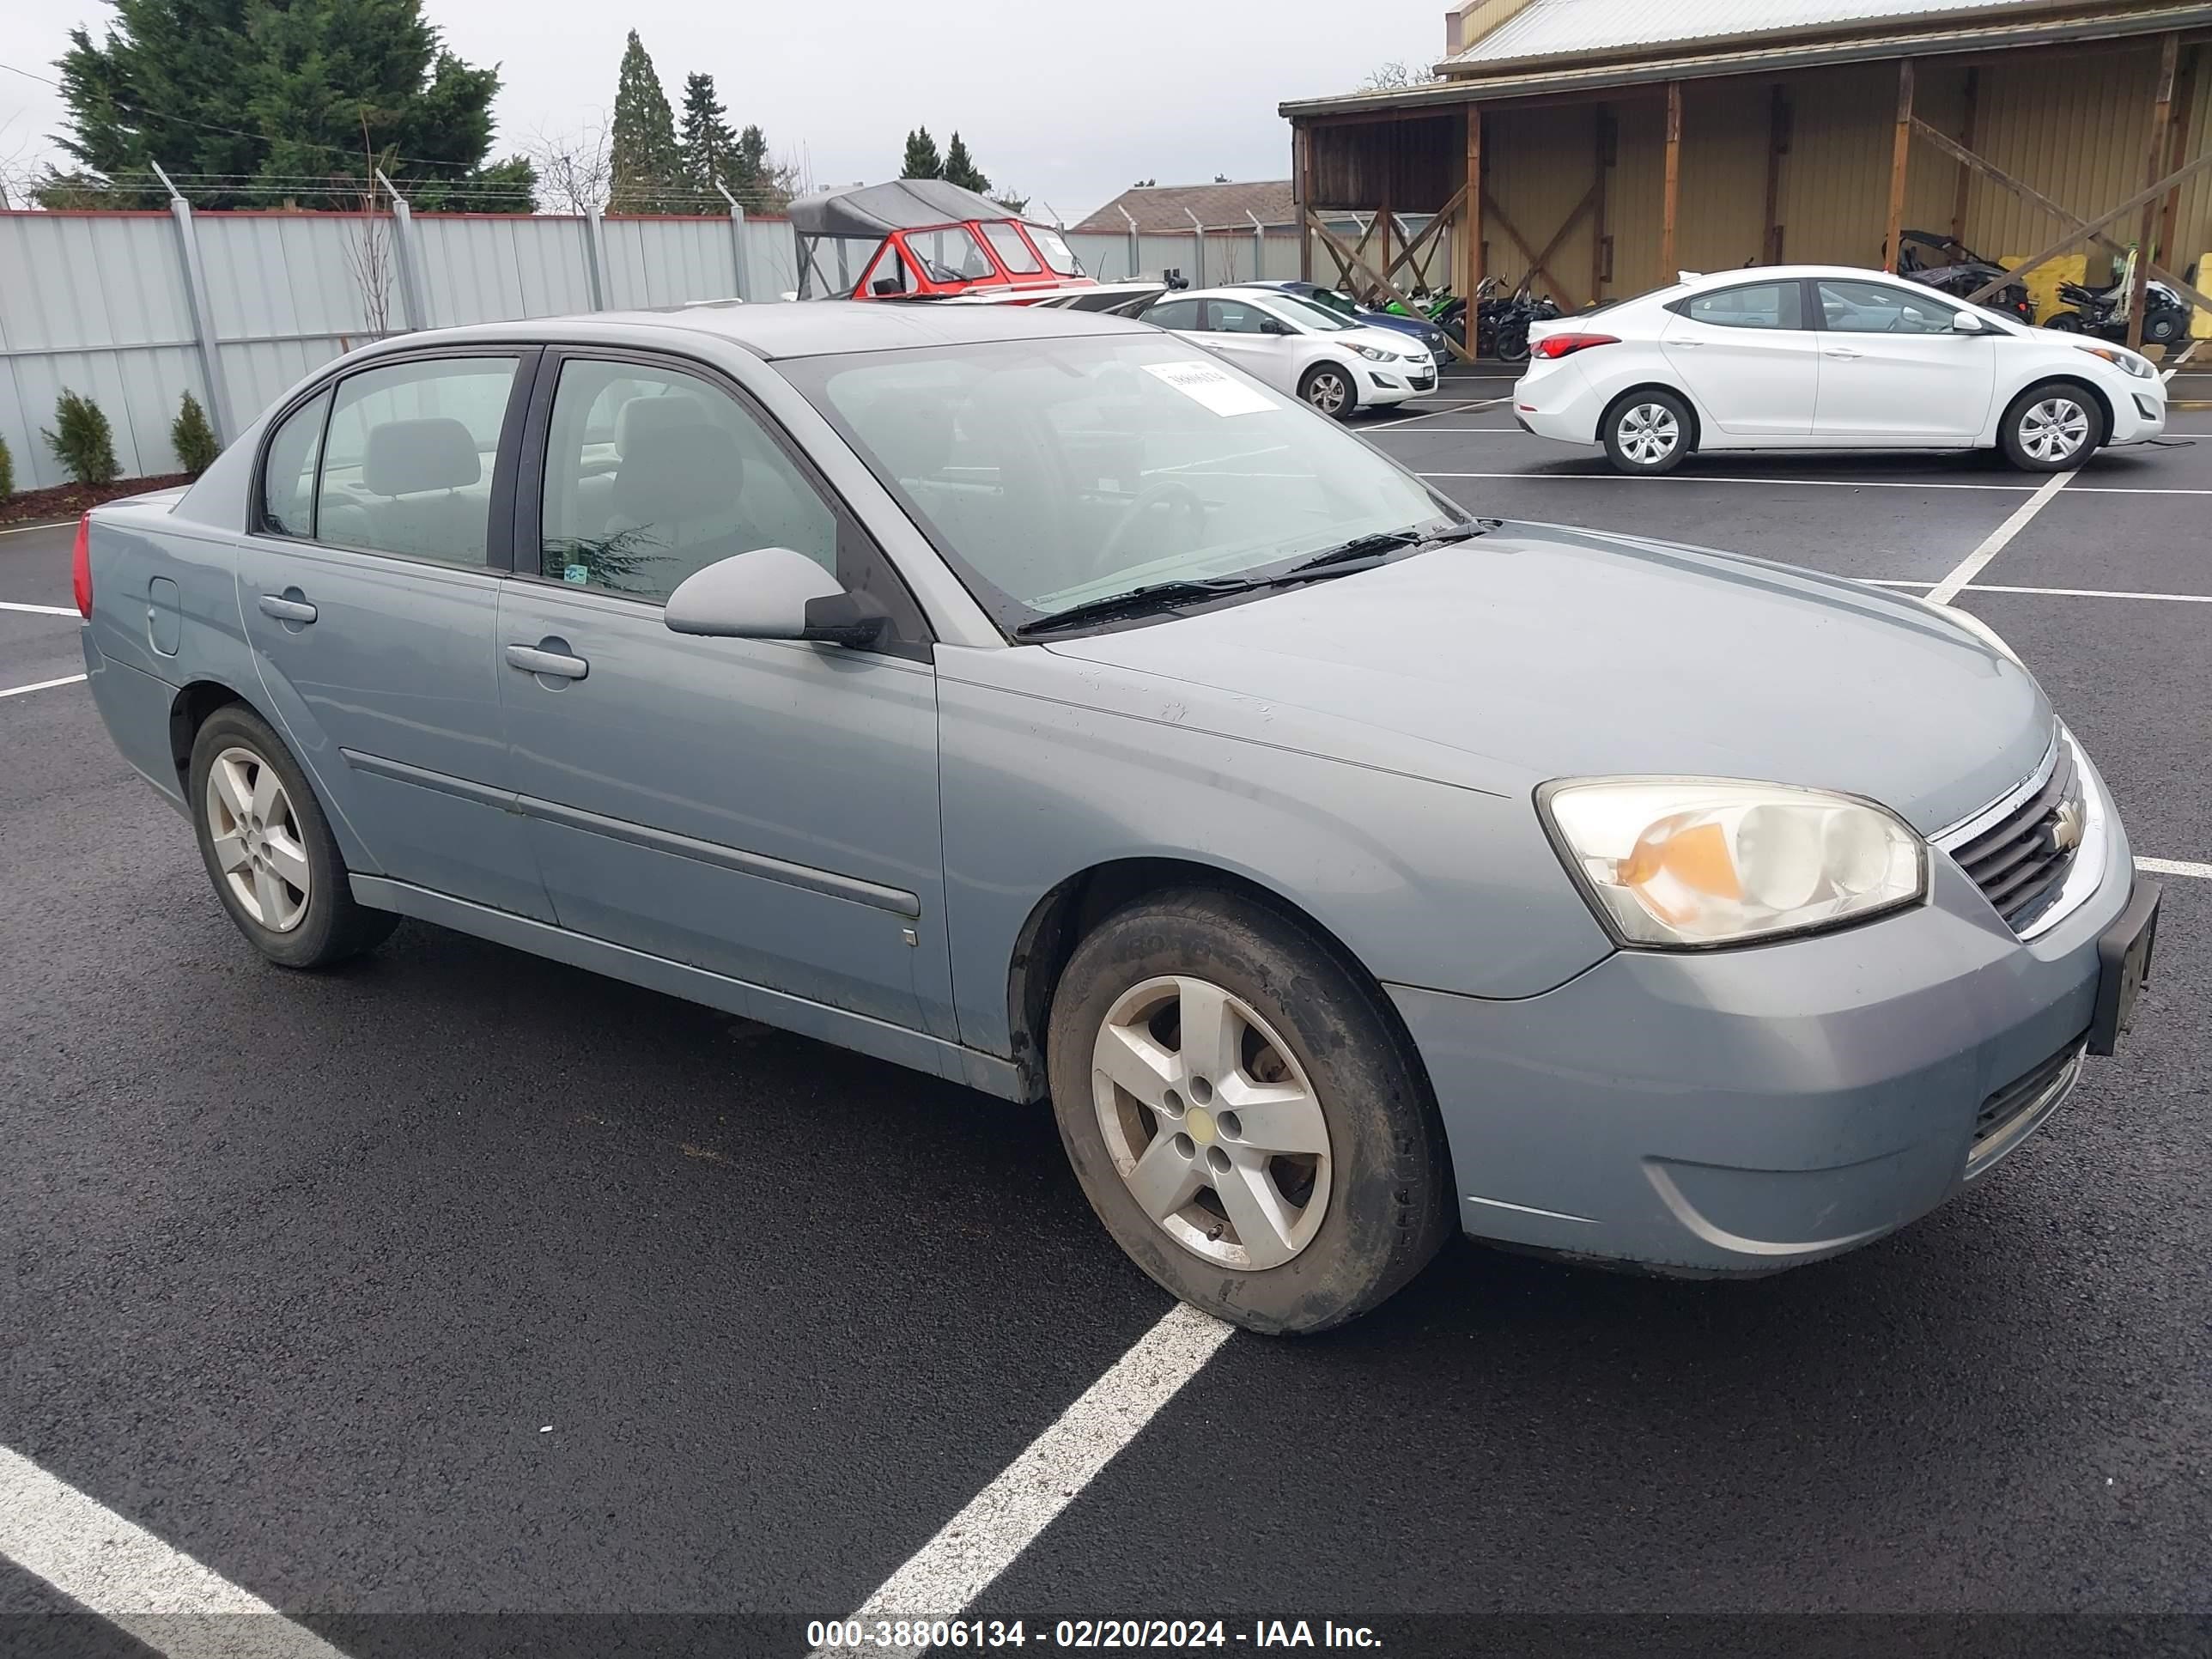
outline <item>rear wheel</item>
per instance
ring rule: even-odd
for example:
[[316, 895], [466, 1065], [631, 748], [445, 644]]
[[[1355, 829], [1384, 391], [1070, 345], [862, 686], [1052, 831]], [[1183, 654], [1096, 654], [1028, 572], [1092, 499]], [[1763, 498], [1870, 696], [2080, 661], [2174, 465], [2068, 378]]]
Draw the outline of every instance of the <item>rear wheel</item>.
[[1503, 362], [1527, 362], [1531, 353], [1526, 323], [1509, 325], [1501, 331], [1498, 337], [1496, 348], [1498, 358]]
[[1668, 472], [1678, 466], [1691, 447], [1692, 417], [1686, 404], [1673, 393], [1654, 389], [1628, 394], [1606, 413], [1600, 437], [1615, 470], [1630, 474], [1656, 475]]
[[2043, 323], [2044, 327], [2062, 332], [2078, 333], [2086, 331], [2086, 323], [2079, 313], [2072, 311], [2063, 311], [2055, 313]]
[[2142, 337], [2146, 343], [2168, 344], [2181, 337], [2189, 320], [2185, 313], [2170, 309], [2148, 311], [2144, 317]]
[[221, 707], [203, 723], [195, 736], [187, 776], [197, 841], [212, 885], [235, 926], [267, 958], [288, 967], [314, 969], [372, 949], [392, 932], [399, 918], [359, 905], [351, 896], [343, 860], [305, 774], [267, 722], [240, 703]]
[[1222, 1319], [1265, 1333], [1310, 1333], [1339, 1324], [1381, 1304], [1427, 1262], [1449, 1234], [1454, 1217], [1448, 1158], [1428, 1089], [1371, 988], [1293, 919], [1247, 898], [1192, 889], [1141, 902], [1113, 915], [1079, 944], [1055, 993], [1048, 1041], [1052, 1099], [1063, 1143], [1093, 1208], [1124, 1251], [1170, 1292]]
[[2077, 386], [2063, 382], [2048, 382], [2028, 388], [2012, 402], [2005, 413], [1999, 431], [1999, 445], [2008, 463], [2021, 470], [2051, 473], [2082, 465], [2102, 441], [2105, 434], [2102, 411], [2094, 398]]
[[1299, 396], [1322, 413], [1340, 420], [1348, 419], [1357, 406], [1357, 392], [1348, 372], [1334, 363], [1319, 363], [1308, 369], [1299, 384]]

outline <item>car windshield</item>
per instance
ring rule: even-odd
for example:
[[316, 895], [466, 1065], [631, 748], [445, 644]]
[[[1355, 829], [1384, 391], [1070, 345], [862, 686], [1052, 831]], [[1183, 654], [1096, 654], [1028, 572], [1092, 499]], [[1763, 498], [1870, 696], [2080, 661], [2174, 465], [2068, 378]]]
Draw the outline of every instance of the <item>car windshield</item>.
[[850, 441], [1006, 632], [1048, 614], [1159, 583], [1268, 574], [1358, 538], [1458, 523], [1465, 515], [1358, 440], [1304, 407], [1200, 356], [1176, 338], [1149, 331], [1088, 337], [1024, 340], [788, 361], [780, 368]]
[[1082, 276], [1086, 274], [1081, 264], [1057, 230], [1024, 221], [1028, 235], [1053, 271], [1062, 276]]
[[1279, 307], [1303, 325], [1324, 331], [1336, 331], [1360, 325], [1304, 297], [1284, 294], [1271, 295], [1271, 303]]
[[1006, 270], [1014, 274], [1030, 274], [1039, 272], [1038, 259], [1011, 223], [987, 223], [982, 228], [985, 236]]

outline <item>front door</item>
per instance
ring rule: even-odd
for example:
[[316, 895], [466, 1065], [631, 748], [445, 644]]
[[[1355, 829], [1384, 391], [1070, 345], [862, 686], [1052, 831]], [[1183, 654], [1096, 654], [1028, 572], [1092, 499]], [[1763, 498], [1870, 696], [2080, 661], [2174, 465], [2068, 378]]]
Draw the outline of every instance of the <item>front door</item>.
[[242, 540], [236, 565], [239, 606], [267, 701], [325, 802], [382, 874], [417, 886], [545, 921], [551, 915], [526, 837], [511, 811], [495, 637], [501, 574], [490, 554], [502, 549], [515, 448], [501, 434], [520, 429], [533, 351], [404, 358], [355, 373], [283, 417], [266, 453], [254, 531]]
[[1865, 279], [1823, 278], [1816, 280], [1823, 329], [1816, 429], [1820, 437], [1847, 442], [1967, 443], [1978, 435], [1986, 422], [1996, 385], [1994, 337], [1955, 330], [1959, 308], [1918, 286]]
[[[523, 483], [516, 574], [500, 600], [501, 690], [521, 813], [561, 926], [593, 937], [902, 1027], [953, 1036], [939, 823], [936, 688], [925, 623], [870, 540], [749, 401], [721, 380], [651, 358], [549, 355], [532, 416], [532, 453], [543, 432], [543, 466]], [[663, 603], [683, 579], [723, 557], [769, 545], [791, 547], [885, 601], [896, 620], [880, 649], [684, 636], [664, 626]]]
[[1295, 395], [1304, 341], [1279, 320], [1257, 306], [1237, 301], [1215, 298], [1202, 300], [1198, 338], [1208, 348], [1263, 382], [1287, 394]]
[[1668, 307], [1674, 313], [1662, 333], [1662, 351], [1714, 424], [1728, 434], [1761, 438], [1803, 438], [1813, 428], [1818, 375], [1817, 337], [1803, 313], [1803, 285], [1791, 279], [1752, 283], [1697, 294]]

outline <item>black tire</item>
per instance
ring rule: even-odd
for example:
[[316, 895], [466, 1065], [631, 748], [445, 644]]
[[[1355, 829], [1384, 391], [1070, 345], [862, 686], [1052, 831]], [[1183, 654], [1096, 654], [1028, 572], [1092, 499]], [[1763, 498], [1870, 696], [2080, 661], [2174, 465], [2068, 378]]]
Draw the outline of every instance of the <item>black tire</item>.
[[[2017, 470], [2050, 474], [2083, 465], [2105, 440], [2105, 416], [2096, 398], [2077, 383], [2056, 380], [2039, 383], [2025, 390], [2008, 406], [1998, 430], [1999, 448], [2008, 462]], [[2072, 448], [2059, 452], [2047, 434], [2054, 429], [2064, 435], [2080, 432]], [[2065, 409], [2077, 412], [2079, 422], [2063, 415]]]
[[1528, 359], [1530, 352], [1527, 325], [1523, 324], [1515, 326], [1510, 326], [1501, 331], [1498, 337], [1496, 347], [1498, 360], [1504, 362], [1522, 362]]
[[[1218, 1318], [1263, 1334], [1304, 1334], [1329, 1328], [1375, 1308], [1404, 1285], [1435, 1255], [1456, 1222], [1448, 1154], [1428, 1084], [1374, 988], [1295, 918], [1249, 898], [1196, 888], [1151, 896], [1111, 915], [1079, 943], [1056, 989], [1047, 1040], [1052, 1098], [1063, 1143], [1091, 1205], [1114, 1238], [1140, 1267], [1172, 1294]], [[1159, 994], [1143, 988], [1170, 975], [1200, 979], [1242, 1002], [1280, 1039], [1279, 1055], [1259, 1028], [1237, 1020], [1240, 1081], [1281, 1079], [1285, 1056], [1302, 1072], [1327, 1129], [1326, 1199], [1306, 1242], [1285, 1260], [1256, 1267], [1225, 1264], [1180, 1241], [1140, 1205], [1116, 1162], [1095, 1089], [1094, 1046], [1122, 1000]], [[1208, 1184], [1181, 1214], [1222, 1218], [1211, 1237], [1234, 1252], [1241, 1238], [1200, 1163], [1234, 1148], [1247, 1126], [1199, 1122], [1198, 1102], [1233, 1123], [1232, 1094], [1212, 1090], [1196, 1072], [1186, 1073], [1178, 1119], [1143, 1107], [1109, 1085], [1107, 1109], [1168, 1146]], [[1298, 1191], [1296, 1165], [1258, 1154], [1268, 1181], [1291, 1171], [1283, 1192]], [[1304, 1204], [1310, 1208], [1322, 1177], [1308, 1176]], [[1162, 1127], [1174, 1121], [1190, 1125], [1188, 1135]]]
[[2062, 311], [2055, 313], [2042, 324], [2044, 327], [2062, 332], [2080, 333], [2086, 331], [2086, 322], [2077, 312]]
[[2144, 319], [2142, 338], [2146, 343], [2164, 345], [2172, 343], [2183, 337], [2189, 319], [2185, 313], [2168, 309], [2148, 311]]
[[[351, 896], [345, 864], [308, 779], [268, 722], [240, 702], [216, 708], [195, 732], [188, 771], [188, 805], [203, 862], [217, 896], [235, 926], [264, 956], [282, 966], [308, 970], [330, 966], [369, 950], [390, 935], [400, 918], [362, 906]], [[210, 801], [210, 778], [220, 757], [240, 750], [276, 774], [289, 806], [289, 817], [309, 874], [304, 910], [290, 926], [272, 928], [249, 911], [220, 864]]]
[[[1323, 362], [1312, 365], [1300, 379], [1297, 395], [1319, 411], [1340, 421], [1349, 421], [1358, 407], [1357, 381], [1350, 370], [1336, 363]], [[1331, 384], [1338, 389], [1338, 395], [1333, 398], [1326, 395]]]
[[1689, 407], [1680, 397], [1664, 390], [1647, 389], [1626, 394], [1605, 412], [1599, 435], [1613, 469], [1630, 475], [1656, 476], [1673, 471], [1694, 447], [1696, 425]]

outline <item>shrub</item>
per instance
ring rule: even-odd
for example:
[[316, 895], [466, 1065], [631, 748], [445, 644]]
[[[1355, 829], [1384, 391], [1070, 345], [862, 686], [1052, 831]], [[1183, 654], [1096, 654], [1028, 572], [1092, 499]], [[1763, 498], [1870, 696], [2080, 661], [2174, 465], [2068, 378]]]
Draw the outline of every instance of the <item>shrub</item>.
[[113, 451], [112, 429], [107, 417], [93, 401], [65, 388], [57, 403], [57, 429], [42, 433], [53, 453], [79, 483], [101, 486], [113, 481], [119, 471]]
[[220, 453], [220, 447], [203, 407], [189, 389], [183, 393], [179, 413], [172, 427], [172, 444], [182, 470], [195, 476], [205, 471]]
[[15, 493], [12, 455], [4, 440], [0, 440], [0, 501], [4, 501]]

